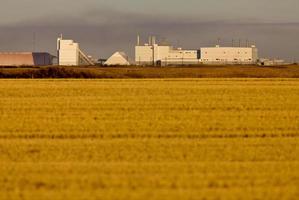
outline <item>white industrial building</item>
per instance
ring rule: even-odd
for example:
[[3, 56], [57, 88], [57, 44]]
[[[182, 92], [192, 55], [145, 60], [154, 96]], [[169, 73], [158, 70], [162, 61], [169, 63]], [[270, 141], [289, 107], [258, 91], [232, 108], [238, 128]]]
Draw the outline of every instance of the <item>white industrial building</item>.
[[62, 38], [62, 35], [57, 41], [58, 60], [58, 64], [61, 66], [75, 66], [90, 65], [94, 65], [94, 62], [91, 60], [92, 59], [85, 54], [84, 54], [80, 48], [78, 43], [76, 43], [72, 40], [66, 40]]
[[286, 60], [278, 59], [271, 59], [265, 58], [261, 58], [260, 57], [259, 62], [258, 64], [262, 66], [277, 66], [288, 65], [291, 64], [284, 61]]
[[103, 64], [106, 65], [110, 66], [121, 65], [130, 65], [128, 58], [128, 56], [123, 52], [116, 52]]
[[180, 48], [175, 48], [169, 45], [160, 45], [156, 43], [155, 37], [150, 37], [149, 42], [143, 45], [140, 45], [140, 40], [138, 35], [137, 44], [135, 50], [135, 63], [138, 65], [184, 65], [207, 64], [256, 64], [258, 60], [258, 50], [254, 45], [250, 47], [221, 47], [218, 45], [215, 47], [202, 48], [198, 50], [184, 50]]
[[253, 45], [250, 47], [221, 47], [218, 45], [215, 47], [201, 48], [201, 62], [206, 64], [213, 63], [218, 64], [216, 63], [225, 64], [256, 64], [258, 60], [258, 52], [257, 48]]
[[135, 48], [135, 61], [137, 65], [156, 65], [156, 64], [160, 65], [183, 64], [199, 64], [201, 60], [200, 59], [200, 51], [196, 50], [184, 50], [180, 48], [175, 48], [171, 46], [167, 45], [160, 45], [156, 43], [155, 38], [156, 37], [150, 37], [149, 41], [150, 42], [143, 45], [140, 45], [140, 41], [138, 36], [137, 46]]

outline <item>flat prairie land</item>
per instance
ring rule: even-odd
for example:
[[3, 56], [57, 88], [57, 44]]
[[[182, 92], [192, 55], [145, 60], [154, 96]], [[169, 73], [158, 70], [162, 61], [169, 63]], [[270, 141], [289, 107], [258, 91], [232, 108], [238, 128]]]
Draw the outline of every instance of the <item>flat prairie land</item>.
[[0, 80], [0, 200], [36, 200], [45, 199], [54, 200], [82, 199], [101, 200], [142, 200], [146, 199], [159, 200], [281, 200], [297, 200], [299, 195], [299, 79], [186, 79], [76, 80]]

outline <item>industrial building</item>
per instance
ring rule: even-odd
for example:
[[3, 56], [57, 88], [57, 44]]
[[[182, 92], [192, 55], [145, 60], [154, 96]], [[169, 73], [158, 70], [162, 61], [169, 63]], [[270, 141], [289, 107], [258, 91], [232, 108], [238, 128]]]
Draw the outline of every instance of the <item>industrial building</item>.
[[140, 45], [140, 40], [139, 35], [137, 39], [137, 44], [135, 48], [135, 63], [138, 65], [184, 65], [207, 64], [256, 64], [258, 60], [258, 52], [257, 48], [253, 45], [250, 47], [221, 47], [218, 45], [214, 47], [201, 48], [198, 50], [184, 50], [181, 48], [175, 48], [169, 45], [160, 45], [156, 43], [155, 37], [150, 37], [149, 42], [143, 45]]
[[160, 45], [156, 43], [156, 41], [155, 37], [150, 37], [149, 39], [149, 43], [143, 44], [145, 45], [140, 45], [140, 40], [138, 35], [137, 44], [135, 48], [135, 61], [137, 65], [160, 65], [183, 64], [196, 64], [200, 63], [200, 51], [198, 50], [184, 50], [180, 48], [175, 48], [169, 45]]
[[66, 40], [62, 38], [62, 35], [57, 41], [57, 42], [58, 64], [61, 66], [73, 66], [92, 65], [96, 64], [92, 61], [91, 57], [89, 57], [85, 54], [83, 52], [80, 48], [79, 43], [76, 43], [72, 40]]
[[113, 54], [104, 64], [105, 65], [111, 66], [116, 65], [130, 65], [128, 58], [128, 56], [123, 52], [117, 52]]
[[259, 61], [258, 65], [259, 64], [261, 66], [277, 66], [288, 65], [291, 64], [284, 61], [286, 60], [278, 59], [274, 59], [260, 58]]
[[48, 53], [44, 53], [24, 52], [0, 52], [0, 66], [46, 66], [51, 65], [53, 64], [53, 60], [55, 57]]
[[221, 47], [218, 45], [215, 47], [201, 48], [201, 54], [200, 58], [202, 63], [207, 64], [211, 63], [212, 64], [219, 64], [217, 63], [224, 64], [256, 64], [258, 60], [258, 52], [257, 48], [253, 45], [250, 47]]

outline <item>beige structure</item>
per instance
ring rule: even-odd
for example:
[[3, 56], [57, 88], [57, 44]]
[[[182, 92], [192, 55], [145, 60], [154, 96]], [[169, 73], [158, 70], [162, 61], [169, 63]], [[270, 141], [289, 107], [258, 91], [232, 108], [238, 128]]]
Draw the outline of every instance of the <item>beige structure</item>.
[[198, 51], [196, 50], [184, 50], [180, 48], [175, 48], [171, 46], [161, 46], [157, 44], [150, 45], [146, 44], [143, 46], [136, 46], [135, 49], [135, 60], [136, 64], [142, 65], [155, 64], [161, 63], [162, 65], [181, 64], [197, 64], [201, 61], [198, 57]]
[[153, 37], [150, 38], [149, 43], [143, 44], [145, 45], [140, 45], [139, 40], [139, 36], [138, 39], [138, 43], [136, 47], [135, 48], [135, 63], [138, 65], [160, 65], [191, 64], [196, 64], [200, 63], [200, 51], [198, 50], [184, 50], [181, 48], [175, 48], [169, 45], [162, 45], [156, 44], [155, 38]]
[[256, 64], [258, 60], [258, 51], [256, 47], [255, 46], [247, 47], [221, 47], [217, 45], [216, 47], [201, 48], [201, 56], [200, 56], [202, 63], [207, 63], [207, 64], [211, 63], [220, 64], [227, 64], [225, 63], [234, 64]]
[[52, 65], [54, 56], [53, 56], [48, 53], [42, 53], [22, 52], [1, 52], [0, 55], [0, 66], [43, 66]]
[[82, 50], [80, 49], [79, 44], [80, 43], [76, 43], [72, 40], [66, 40], [62, 38], [62, 35], [57, 41], [58, 62], [59, 65], [64, 66], [75, 66], [90, 65], [94, 65], [94, 63], [91, 58], [84, 54]]

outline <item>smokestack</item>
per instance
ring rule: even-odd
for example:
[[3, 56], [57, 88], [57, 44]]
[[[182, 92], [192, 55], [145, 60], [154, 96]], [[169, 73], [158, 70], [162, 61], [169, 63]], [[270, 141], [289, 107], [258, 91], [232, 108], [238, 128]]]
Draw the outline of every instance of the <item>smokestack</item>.
[[152, 38], [152, 45], [155, 45], [156, 43], [156, 37], [154, 35]]
[[137, 38], [137, 46], [140, 46], [140, 37], [138, 33]]
[[[61, 50], [60, 49], [60, 42], [62, 39], [62, 33], [60, 37], [58, 37], [57, 42], [57, 51]], [[58, 55], [58, 57], [59, 57], [59, 56]]]

